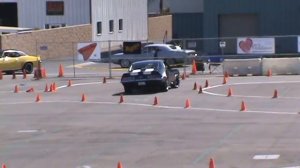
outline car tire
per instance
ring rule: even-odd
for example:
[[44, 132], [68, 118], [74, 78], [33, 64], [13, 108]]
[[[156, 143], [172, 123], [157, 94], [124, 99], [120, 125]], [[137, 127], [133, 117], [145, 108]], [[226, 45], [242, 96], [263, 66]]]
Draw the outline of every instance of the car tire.
[[131, 64], [129, 60], [127, 59], [123, 59], [121, 60], [120, 61], [120, 66], [123, 68], [128, 68], [130, 65]]
[[172, 84], [172, 88], [179, 88], [180, 84], [180, 80], [178, 76], [177, 76], [174, 83]]
[[167, 59], [165, 60], [166, 64], [170, 65], [174, 65], [176, 63], [175, 59]]
[[163, 92], [167, 92], [168, 91], [170, 87], [166, 81], [161, 87], [161, 89]]
[[22, 70], [26, 72], [26, 74], [31, 74], [33, 71], [33, 64], [31, 63], [25, 63], [25, 65], [24, 65]]

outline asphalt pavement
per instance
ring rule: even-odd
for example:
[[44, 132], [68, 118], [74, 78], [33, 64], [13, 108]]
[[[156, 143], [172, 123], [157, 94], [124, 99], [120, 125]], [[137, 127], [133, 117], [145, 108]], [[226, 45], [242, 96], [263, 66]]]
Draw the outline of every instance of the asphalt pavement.
[[[107, 63], [76, 63], [76, 67], [71, 60], [62, 62], [58, 61], [43, 62], [48, 74], [47, 78], [36, 80], [31, 74], [24, 80], [21, 74], [17, 74], [17, 80], [6, 74], [0, 82], [0, 133], [0, 164], [4, 164], [9, 168], [17, 167], [28, 168], [54, 167], [61, 168], [103, 168], [116, 167], [119, 161], [125, 168], [164, 168], [168, 167], [177, 168], [208, 168], [210, 159], [214, 159], [215, 167], [232, 168], [295, 168], [300, 167], [299, 153], [300, 137], [298, 130], [300, 123], [299, 117], [300, 107], [299, 103], [300, 97], [300, 77], [295, 75], [285, 76], [254, 76], [228, 77], [225, 82], [220, 68], [211, 74], [207, 72], [199, 72], [181, 81], [181, 86], [176, 89], [172, 89], [167, 92], [139, 92], [129, 95], [124, 93], [119, 77], [127, 69], [121, 69], [114, 65], [112, 71], [113, 78], [107, 78], [110, 74]], [[57, 77], [59, 64], [64, 66], [64, 77]], [[57, 90], [50, 92], [44, 90], [55, 84]], [[181, 72], [186, 71], [188, 75], [191, 67], [179, 67]], [[26, 92], [32, 88], [34, 92]], [[154, 106], [155, 98], [158, 103]], [[18, 93], [14, 92], [17, 86]]]

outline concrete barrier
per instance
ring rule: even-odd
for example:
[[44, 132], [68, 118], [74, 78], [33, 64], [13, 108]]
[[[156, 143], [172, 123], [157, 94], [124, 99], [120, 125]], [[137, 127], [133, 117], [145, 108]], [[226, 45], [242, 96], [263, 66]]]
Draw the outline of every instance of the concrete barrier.
[[223, 70], [224, 74], [226, 72], [231, 76], [237, 76], [256, 75], [262, 75], [262, 60], [259, 58], [255, 59], [225, 59], [223, 63]]
[[296, 75], [300, 74], [300, 58], [264, 58], [262, 61], [262, 69], [263, 75], [267, 75], [269, 70], [271, 70], [273, 75], [287, 75], [291, 74]]

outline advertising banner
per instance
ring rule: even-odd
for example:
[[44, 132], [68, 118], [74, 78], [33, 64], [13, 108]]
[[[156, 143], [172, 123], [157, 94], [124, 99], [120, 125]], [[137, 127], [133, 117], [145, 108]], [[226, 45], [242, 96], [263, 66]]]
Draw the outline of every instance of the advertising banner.
[[100, 61], [101, 59], [101, 54], [100, 45], [98, 43], [94, 42], [95, 43], [79, 43], [77, 44], [78, 58], [79, 61]]
[[240, 54], [274, 54], [275, 52], [275, 39], [273, 38], [238, 38], [237, 41], [237, 53]]

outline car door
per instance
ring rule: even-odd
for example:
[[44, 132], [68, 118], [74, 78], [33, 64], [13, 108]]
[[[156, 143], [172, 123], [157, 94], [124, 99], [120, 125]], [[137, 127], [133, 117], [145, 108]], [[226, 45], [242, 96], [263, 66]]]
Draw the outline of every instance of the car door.
[[142, 51], [141, 59], [139, 60], [148, 60], [153, 59], [154, 55], [155, 47], [151, 46], [145, 46]]
[[19, 56], [20, 55], [16, 52], [4, 52], [4, 56], [2, 62], [3, 71], [4, 70], [17, 70], [21, 69], [21, 66], [20, 63], [18, 62]]

